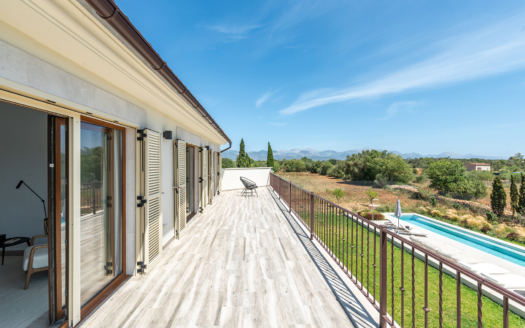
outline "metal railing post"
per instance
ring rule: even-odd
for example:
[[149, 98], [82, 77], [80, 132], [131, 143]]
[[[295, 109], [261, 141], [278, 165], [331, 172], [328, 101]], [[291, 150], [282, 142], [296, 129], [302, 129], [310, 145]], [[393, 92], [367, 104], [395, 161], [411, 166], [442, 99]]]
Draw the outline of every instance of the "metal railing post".
[[380, 301], [379, 299], [380, 306], [380, 321], [379, 328], [386, 328], [387, 326], [387, 271], [387, 236], [386, 227], [382, 227], [380, 233]]
[[310, 233], [311, 231], [310, 239], [313, 240], [314, 232], [314, 194], [312, 191], [310, 194]]
[[289, 211], [291, 214], [292, 208], [292, 184], [290, 181], [289, 186]]

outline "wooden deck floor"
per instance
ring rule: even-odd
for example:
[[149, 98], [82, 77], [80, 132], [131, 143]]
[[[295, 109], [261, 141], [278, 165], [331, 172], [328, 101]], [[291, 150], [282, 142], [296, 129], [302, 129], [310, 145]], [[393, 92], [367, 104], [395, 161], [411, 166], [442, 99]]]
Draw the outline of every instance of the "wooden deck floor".
[[259, 197], [241, 197], [239, 191], [223, 192], [203, 214], [193, 220], [182, 240], [173, 242], [165, 249], [162, 261], [149, 275], [132, 277], [90, 317], [85, 321], [82, 327], [306, 327], [354, 327], [323, 276], [271, 194], [266, 188], [259, 188]]

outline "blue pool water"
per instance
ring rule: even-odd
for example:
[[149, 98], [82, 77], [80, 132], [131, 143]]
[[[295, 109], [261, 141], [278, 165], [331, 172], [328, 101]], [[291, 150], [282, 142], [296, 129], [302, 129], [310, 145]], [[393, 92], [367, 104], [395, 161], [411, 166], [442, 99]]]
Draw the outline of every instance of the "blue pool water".
[[436, 222], [415, 214], [406, 214], [401, 216], [401, 220], [414, 225], [425, 229], [451, 239], [506, 260], [519, 265], [525, 267], [525, 250], [508, 244], [490, 239], [476, 233], [463, 230], [447, 224]]

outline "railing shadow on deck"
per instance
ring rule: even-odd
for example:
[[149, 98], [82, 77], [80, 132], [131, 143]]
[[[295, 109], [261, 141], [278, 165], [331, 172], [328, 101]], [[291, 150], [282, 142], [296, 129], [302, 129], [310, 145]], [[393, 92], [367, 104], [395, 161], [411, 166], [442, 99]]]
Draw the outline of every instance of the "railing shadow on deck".
[[273, 199], [292, 228], [296, 235], [325, 280], [351, 321], [355, 327], [361, 327], [365, 328], [374, 327], [378, 327], [378, 324], [365, 309], [354, 293], [350, 289], [324, 257], [307, 234], [292, 215], [286, 207], [277, 196], [274, 191], [268, 188]]

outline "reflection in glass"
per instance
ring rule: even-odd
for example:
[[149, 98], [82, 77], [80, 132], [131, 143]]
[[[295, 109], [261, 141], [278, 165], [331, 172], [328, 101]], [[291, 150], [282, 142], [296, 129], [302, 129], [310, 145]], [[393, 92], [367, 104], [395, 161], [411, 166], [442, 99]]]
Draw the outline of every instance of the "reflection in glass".
[[194, 196], [193, 198], [194, 190], [193, 186], [194, 184], [194, 147], [187, 146], [186, 151], [186, 199], [186, 216], [187, 220], [191, 219], [190, 215], [191, 216], [194, 212], [194, 206], [193, 202]]
[[83, 122], [81, 128], [81, 284], [81, 301], [83, 306], [122, 272], [122, 131], [112, 129]]
[[66, 221], [65, 223], [66, 213], [66, 202], [67, 188], [66, 184], [67, 180], [66, 171], [66, 155], [67, 157], [66, 148], [66, 125], [60, 125], [60, 154], [61, 162], [60, 166], [61, 188], [61, 210], [61, 255], [60, 253], [61, 261], [61, 266], [60, 264], [62, 278], [61, 282], [62, 296], [62, 306], [64, 309], [66, 300], [65, 294], [66, 286], [66, 280], [65, 276], [66, 270], [66, 243], [65, 245], [66, 237], [65, 229]]

